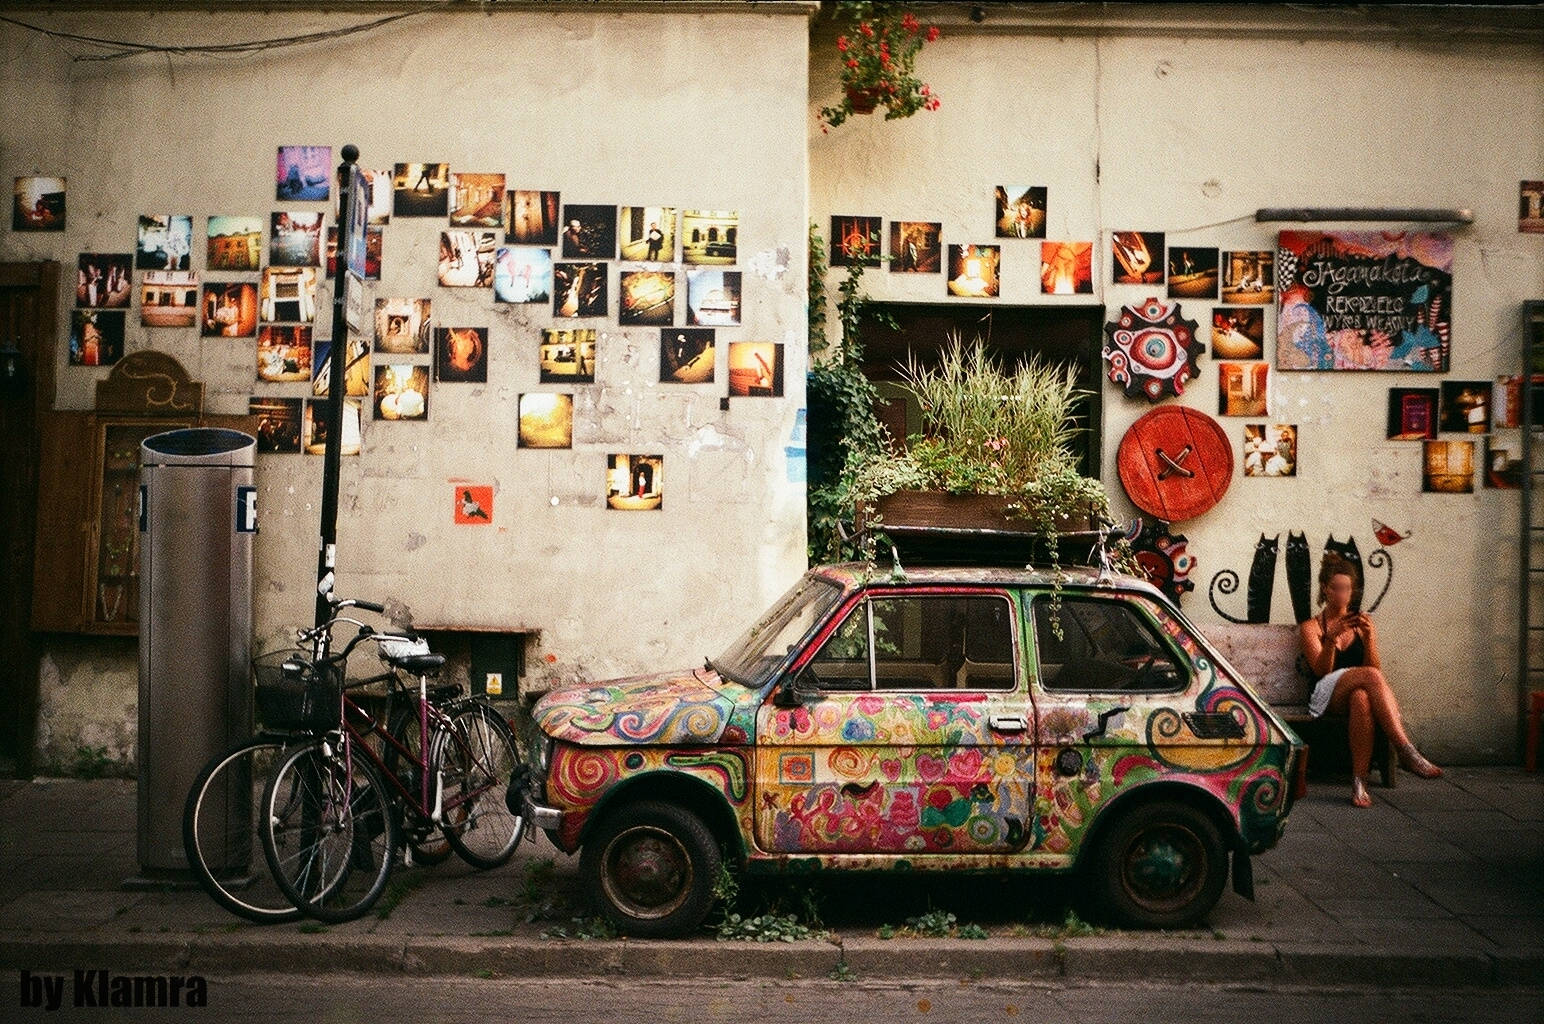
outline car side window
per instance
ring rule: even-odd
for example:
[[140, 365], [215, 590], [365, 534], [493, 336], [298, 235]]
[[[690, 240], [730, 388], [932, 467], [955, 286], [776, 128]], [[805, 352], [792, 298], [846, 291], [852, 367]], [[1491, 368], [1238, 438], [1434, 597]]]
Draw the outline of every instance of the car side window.
[[1166, 692], [1182, 688], [1187, 678], [1185, 669], [1154, 629], [1129, 603], [1118, 600], [1063, 596], [1058, 609], [1049, 596], [1036, 597], [1032, 605], [1041, 685], [1048, 690]]
[[828, 690], [875, 689], [889, 692], [944, 689], [999, 690], [1013, 689], [1017, 676], [1012, 605], [1002, 595], [882, 595], [874, 595], [855, 606], [806, 667], [820, 688]]

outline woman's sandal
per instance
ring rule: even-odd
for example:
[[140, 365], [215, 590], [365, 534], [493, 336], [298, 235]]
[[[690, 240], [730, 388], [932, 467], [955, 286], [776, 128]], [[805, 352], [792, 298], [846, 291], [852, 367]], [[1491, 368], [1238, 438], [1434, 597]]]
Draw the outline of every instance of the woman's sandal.
[[1411, 744], [1400, 748], [1398, 752], [1401, 767], [1421, 778], [1431, 779], [1440, 778], [1443, 774], [1442, 769], [1428, 760]]
[[1351, 803], [1354, 807], [1367, 808], [1371, 807], [1373, 802], [1364, 780], [1360, 777], [1353, 777]]

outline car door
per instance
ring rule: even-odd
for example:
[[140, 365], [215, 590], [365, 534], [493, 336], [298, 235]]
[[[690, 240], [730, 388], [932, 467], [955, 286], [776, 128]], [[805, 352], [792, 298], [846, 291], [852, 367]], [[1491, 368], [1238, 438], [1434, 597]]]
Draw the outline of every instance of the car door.
[[791, 670], [802, 703], [784, 708], [769, 700], [761, 709], [757, 733], [755, 831], [760, 848], [779, 853], [915, 854], [920, 853], [1003, 853], [1025, 845], [1033, 784], [1030, 708], [1025, 688], [1017, 603], [1004, 591], [881, 588], [859, 594]]

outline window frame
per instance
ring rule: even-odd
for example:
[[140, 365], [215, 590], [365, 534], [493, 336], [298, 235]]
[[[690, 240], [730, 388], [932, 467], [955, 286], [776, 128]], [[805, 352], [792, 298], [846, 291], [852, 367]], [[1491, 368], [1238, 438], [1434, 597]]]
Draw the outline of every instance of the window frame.
[[[1193, 682], [1194, 668], [1188, 656], [1143, 604], [1124, 594], [1086, 593], [1071, 593], [1064, 591], [1058, 597], [1047, 591], [1025, 593], [1029, 624], [1033, 631], [1035, 658], [1033, 685], [1037, 693], [1052, 697], [1082, 694], [1116, 694], [1154, 696], [1172, 695], [1186, 692]], [[1037, 609], [1042, 604], [1050, 605], [1055, 600], [1063, 609], [1070, 601], [1118, 605], [1130, 610], [1148, 631], [1160, 650], [1167, 651], [1177, 670], [1177, 681], [1173, 687], [1132, 689], [1122, 686], [1100, 687], [1054, 687], [1046, 684], [1043, 673]]]

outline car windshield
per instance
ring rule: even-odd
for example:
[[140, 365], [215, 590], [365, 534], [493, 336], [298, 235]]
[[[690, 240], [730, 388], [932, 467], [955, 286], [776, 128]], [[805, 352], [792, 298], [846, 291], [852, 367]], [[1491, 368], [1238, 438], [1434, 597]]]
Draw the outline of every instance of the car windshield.
[[841, 599], [842, 591], [836, 584], [807, 574], [778, 600], [764, 615], [721, 654], [711, 660], [712, 667], [728, 679], [754, 689], [766, 683], [812, 629], [824, 619]]

